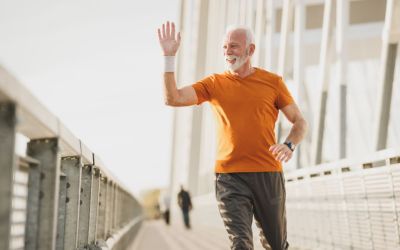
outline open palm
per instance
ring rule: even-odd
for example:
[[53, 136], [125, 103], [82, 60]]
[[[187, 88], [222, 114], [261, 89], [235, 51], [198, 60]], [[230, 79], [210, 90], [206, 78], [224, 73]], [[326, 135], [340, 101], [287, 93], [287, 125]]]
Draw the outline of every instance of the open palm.
[[159, 27], [158, 31], [158, 35], [160, 44], [164, 54], [164, 56], [174, 56], [176, 53], [179, 47], [181, 39], [179, 31], [176, 38], [175, 37], [175, 24], [172, 22], [168, 22], [165, 24], [163, 24], [161, 29], [161, 31]]

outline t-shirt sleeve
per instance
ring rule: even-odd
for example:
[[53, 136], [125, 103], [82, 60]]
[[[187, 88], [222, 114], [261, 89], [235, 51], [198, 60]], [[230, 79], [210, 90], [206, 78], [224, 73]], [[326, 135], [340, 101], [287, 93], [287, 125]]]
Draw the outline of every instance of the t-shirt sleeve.
[[290, 104], [294, 104], [294, 100], [292, 96], [286, 86], [286, 85], [281, 77], [279, 77], [277, 87], [278, 94], [277, 95], [276, 103], [275, 103], [277, 108], [280, 109], [281, 109]]
[[198, 105], [206, 101], [210, 101], [212, 98], [214, 86], [214, 78], [213, 76], [209, 76], [193, 84], [192, 86], [194, 89], [196, 93], [198, 100], [197, 105]]

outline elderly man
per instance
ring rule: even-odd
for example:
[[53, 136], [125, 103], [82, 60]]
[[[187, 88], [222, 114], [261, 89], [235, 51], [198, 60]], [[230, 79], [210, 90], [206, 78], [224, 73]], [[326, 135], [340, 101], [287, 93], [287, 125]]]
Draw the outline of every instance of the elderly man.
[[[176, 88], [174, 61], [174, 57], [179, 47], [181, 38], [179, 33], [175, 34], [175, 24], [167, 22], [158, 31], [159, 41], [164, 54], [165, 61], [164, 84], [166, 104], [173, 107], [199, 105], [206, 101], [210, 102], [218, 123], [218, 152], [215, 166], [216, 178], [216, 196], [220, 213], [231, 241], [231, 249], [253, 249], [252, 232], [251, 228], [253, 215], [260, 229], [261, 241], [265, 249], [269, 249], [268, 243], [273, 250], [288, 249], [285, 209], [285, 185], [281, 162], [287, 162], [292, 156], [293, 152], [305, 135], [307, 124], [280, 76], [251, 65], [251, 58], [255, 50], [252, 31], [248, 28], [243, 26], [228, 27], [223, 45], [224, 58], [228, 70], [220, 74], [213, 74], [193, 84], [180, 89]], [[291, 132], [283, 143], [276, 143], [274, 128], [280, 109], [292, 124]]]

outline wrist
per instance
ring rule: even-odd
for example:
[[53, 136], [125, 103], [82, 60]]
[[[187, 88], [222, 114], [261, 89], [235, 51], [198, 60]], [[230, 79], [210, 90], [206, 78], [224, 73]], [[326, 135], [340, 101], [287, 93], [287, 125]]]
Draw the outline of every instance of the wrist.
[[173, 55], [170, 56], [166, 55], [164, 57], [164, 72], [175, 72], [175, 56]]
[[296, 146], [294, 143], [288, 140], [286, 140], [283, 144], [287, 146], [292, 152], [295, 150]]

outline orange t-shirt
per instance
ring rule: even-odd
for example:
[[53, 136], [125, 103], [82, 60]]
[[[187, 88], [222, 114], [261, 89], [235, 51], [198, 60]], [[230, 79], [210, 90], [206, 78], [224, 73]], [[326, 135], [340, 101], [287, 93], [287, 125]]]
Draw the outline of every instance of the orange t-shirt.
[[281, 77], [256, 67], [254, 72], [243, 79], [227, 71], [221, 74], [214, 74], [192, 85], [198, 97], [198, 105], [208, 100], [211, 104], [217, 121], [218, 137], [218, 150], [215, 168], [215, 172], [220, 173], [243, 172], [271, 172], [282, 171], [282, 167], [269, 150], [270, 146], [276, 144], [275, 132], [274, 130], [279, 110], [287, 105], [294, 103], [293, 99]]

